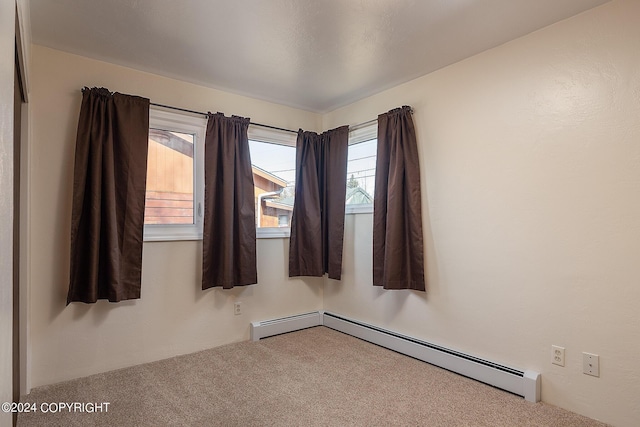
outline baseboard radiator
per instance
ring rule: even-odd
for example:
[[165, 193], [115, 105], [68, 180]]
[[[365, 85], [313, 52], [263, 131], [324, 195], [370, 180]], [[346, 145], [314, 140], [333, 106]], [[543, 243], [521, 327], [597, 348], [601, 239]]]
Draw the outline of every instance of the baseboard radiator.
[[319, 311], [300, 315], [260, 322], [251, 323], [251, 340], [256, 341], [262, 338], [316, 326], [322, 325], [414, 358], [440, 367], [524, 397], [527, 401], [536, 402], [540, 401], [540, 374], [533, 371], [523, 371], [502, 365], [473, 356], [449, 349], [332, 313]]
[[283, 318], [251, 323], [251, 340], [256, 341], [267, 337], [295, 331], [312, 327], [322, 325], [322, 316], [321, 312], [312, 312]]

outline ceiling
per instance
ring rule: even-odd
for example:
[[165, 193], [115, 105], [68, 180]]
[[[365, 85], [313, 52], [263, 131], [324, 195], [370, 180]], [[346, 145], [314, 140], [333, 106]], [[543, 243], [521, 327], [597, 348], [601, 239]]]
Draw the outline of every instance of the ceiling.
[[329, 111], [438, 69], [609, 1], [607, 0], [228, 0], [30, 0], [33, 43], [182, 80], [320, 113]]

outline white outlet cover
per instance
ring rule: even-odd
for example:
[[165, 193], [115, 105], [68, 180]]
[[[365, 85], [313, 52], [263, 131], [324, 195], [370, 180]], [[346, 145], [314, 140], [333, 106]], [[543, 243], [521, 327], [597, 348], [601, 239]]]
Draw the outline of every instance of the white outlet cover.
[[565, 366], [565, 349], [566, 348], [553, 345], [552, 346], [552, 356], [551, 360], [553, 364], [560, 366]]

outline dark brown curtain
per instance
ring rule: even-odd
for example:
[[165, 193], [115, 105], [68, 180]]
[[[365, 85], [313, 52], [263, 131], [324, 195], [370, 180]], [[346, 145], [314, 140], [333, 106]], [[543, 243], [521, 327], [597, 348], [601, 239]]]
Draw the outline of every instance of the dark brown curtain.
[[378, 116], [378, 132], [374, 208], [373, 249], [373, 284], [388, 289], [402, 289], [425, 290], [423, 238], [422, 227], [420, 175], [416, 137], [410, 107], [404, 106]]
[[327, 272], [329, 278], [339, 280], [341, 276], [344, 226], [348, 139], [348, 125], [320, 134], [299, 130], [296, 147], [296, 171], [295, 196], [291, 228], [289, 262], [289, 277], [302, 276], [322, 276]]
[[149, 99], [109, 92], [106, 88], [84, 88], [77, 133], [74, 176], [71, 233], [70, 280], [67, 304], [74, 302], [94, 303], [99, 299], [107, 299], [111, 302], [140, 298], [142, 253], [149, 122]]
[[247, 133], [249, 119], [235, 116], [230, 118], [218, 113], [209, 115], [205, 141], [205, 210], [203, 240], [203, 266], [202, 289], [218, 287], [229, 289], [235, 286], [257, 284], [255, 205], [253, 178]]

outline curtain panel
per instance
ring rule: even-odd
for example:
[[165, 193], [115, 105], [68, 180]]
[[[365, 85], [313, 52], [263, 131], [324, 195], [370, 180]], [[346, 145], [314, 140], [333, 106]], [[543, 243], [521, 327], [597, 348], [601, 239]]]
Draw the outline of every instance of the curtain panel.
[[149, 122], [149, 99], [112, 92], [104, 88], [84, 88], [77, 132], [73, 188], [70, 259], [70, 278], [67, 303], [75, 302], [94, 303], [99, 299], [106, 299], [112, 302], [140, 298], [143, 233]]
[[410, 107], [404, 106], [378, 116], [378, 133], [373, 226], [373, 284], [388, 289], [409, 289], [425, 291], [423, 239], [421, 205], [420, 170], [415, 131]]
[[226, 117], [221, 113], [213, 114], [209, 113], [205, 142], [205, 198], [203, 239], [202, 290], [214, 287], [230, 288], [257, 283], [255, 206], [254, 186], [247, 132], [250, 119], [236, 116]]
[[299, 130], [296, 145], [296, 173], [294, 206], [291, 227], [289, 262], [289, 277], [302, 276], [323, 276], [326, 272], [330, 279], [341, 280], [344, 227], [348, 139], [349, 126], [343, 126], [320, 134]]

